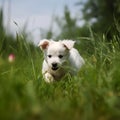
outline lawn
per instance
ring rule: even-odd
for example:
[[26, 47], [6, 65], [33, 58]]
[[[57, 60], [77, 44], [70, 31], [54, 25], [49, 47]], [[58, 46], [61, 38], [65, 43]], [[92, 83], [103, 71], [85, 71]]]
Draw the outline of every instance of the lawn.
[[[5, 57], [2, 57], [3, 53], [0, 57], [0, 120], [119, 120], [120, 118], [120, 50], [117, 42], [112, 43], [108, 45], [108, 44], [104, 42], [104, 38], [102, 38], [102, 41], [92, 43], [93, 48], [92, 53], [93, 54], [89, 53], [89, 49], [87, 50], [81, 49], [85, 47], [82, 47], [79, 49], [79, 45], [75, 46], [78, 48], [82, 55], [85, 60], [85, 64], [76, 76], [72, 77], [68, 75], [68, 76], [60, 81], [48, 84], [44, 82], [43, 77], [42, 79], [41, 69], [43, 57], [42, 52], [36, 47], [33, 49], [31, 49], [28, 43], [20, 44], [16, 51], [16, 47], [12, 47], [12, 51], [15, 55], [15, 59], [12, 63], [8, 61], [8, 52]], [[22, 49], [21, 46], [25, 46]]]

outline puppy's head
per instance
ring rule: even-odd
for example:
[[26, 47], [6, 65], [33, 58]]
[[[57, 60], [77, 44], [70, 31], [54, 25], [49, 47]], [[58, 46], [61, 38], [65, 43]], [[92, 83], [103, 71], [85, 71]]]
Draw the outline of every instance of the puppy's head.
[[41, 46], [39, 47], [43, 50], [46, 62], [48, 63], [48, 65], [50, 68], [51, 69], [55, 71], [59, 69], [60, 68], [64, 67], [64, 66], [68, 60], [69, 52], [69, 50], [73, 48], [75, 42], [71, 40], [67, 40], [59, 41], [57, 42], [52, 40], [48, 40], [44, 39], [45, 40], [41, 40], [38, 46]]

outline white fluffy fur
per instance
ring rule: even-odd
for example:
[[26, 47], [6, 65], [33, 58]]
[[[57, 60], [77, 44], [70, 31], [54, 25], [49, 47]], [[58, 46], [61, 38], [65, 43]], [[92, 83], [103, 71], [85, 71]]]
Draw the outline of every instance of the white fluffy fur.
[[78, 49], [73, 48], [75, 43], [75, 41], [71, 40], [67, 40], [57, 41], [57, 42], [52, 40], [48, 40], [44, 39], [45, 40], [41, 40], [38, 46], [41, 48], [44, 53], [44, 59], [42, 69], [42, 73], [44, 78], [46, 82], [51, 82], [56, 80], [60, 80], [66, 73], [74, 74], [78, 72], [83, 64], [84, 64], [84, 59], [82, 58], [77, 50]]

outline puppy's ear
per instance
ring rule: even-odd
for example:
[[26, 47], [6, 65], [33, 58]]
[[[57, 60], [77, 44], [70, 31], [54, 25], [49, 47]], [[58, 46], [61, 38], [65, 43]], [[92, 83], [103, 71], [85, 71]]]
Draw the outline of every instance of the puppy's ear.
[[67, 49], [69, 50], [73, 48], [74, 47], [75, 41], [71, 40], [63, 40], [62, 42]]
[[42, 50], [46, 49], [47, 48], [49, 44], [49, 40], [45, 39], [42, 40], [41, 39], [38, 45], [41, 49]]

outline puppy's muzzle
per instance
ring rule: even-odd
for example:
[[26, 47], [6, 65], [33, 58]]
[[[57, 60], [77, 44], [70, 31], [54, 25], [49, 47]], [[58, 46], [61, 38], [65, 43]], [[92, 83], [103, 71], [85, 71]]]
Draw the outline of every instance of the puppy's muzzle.
[[55, 61], [53, 64], [52, 62], [52, 70], [57, 70], [58, 69], [58, 65]]

